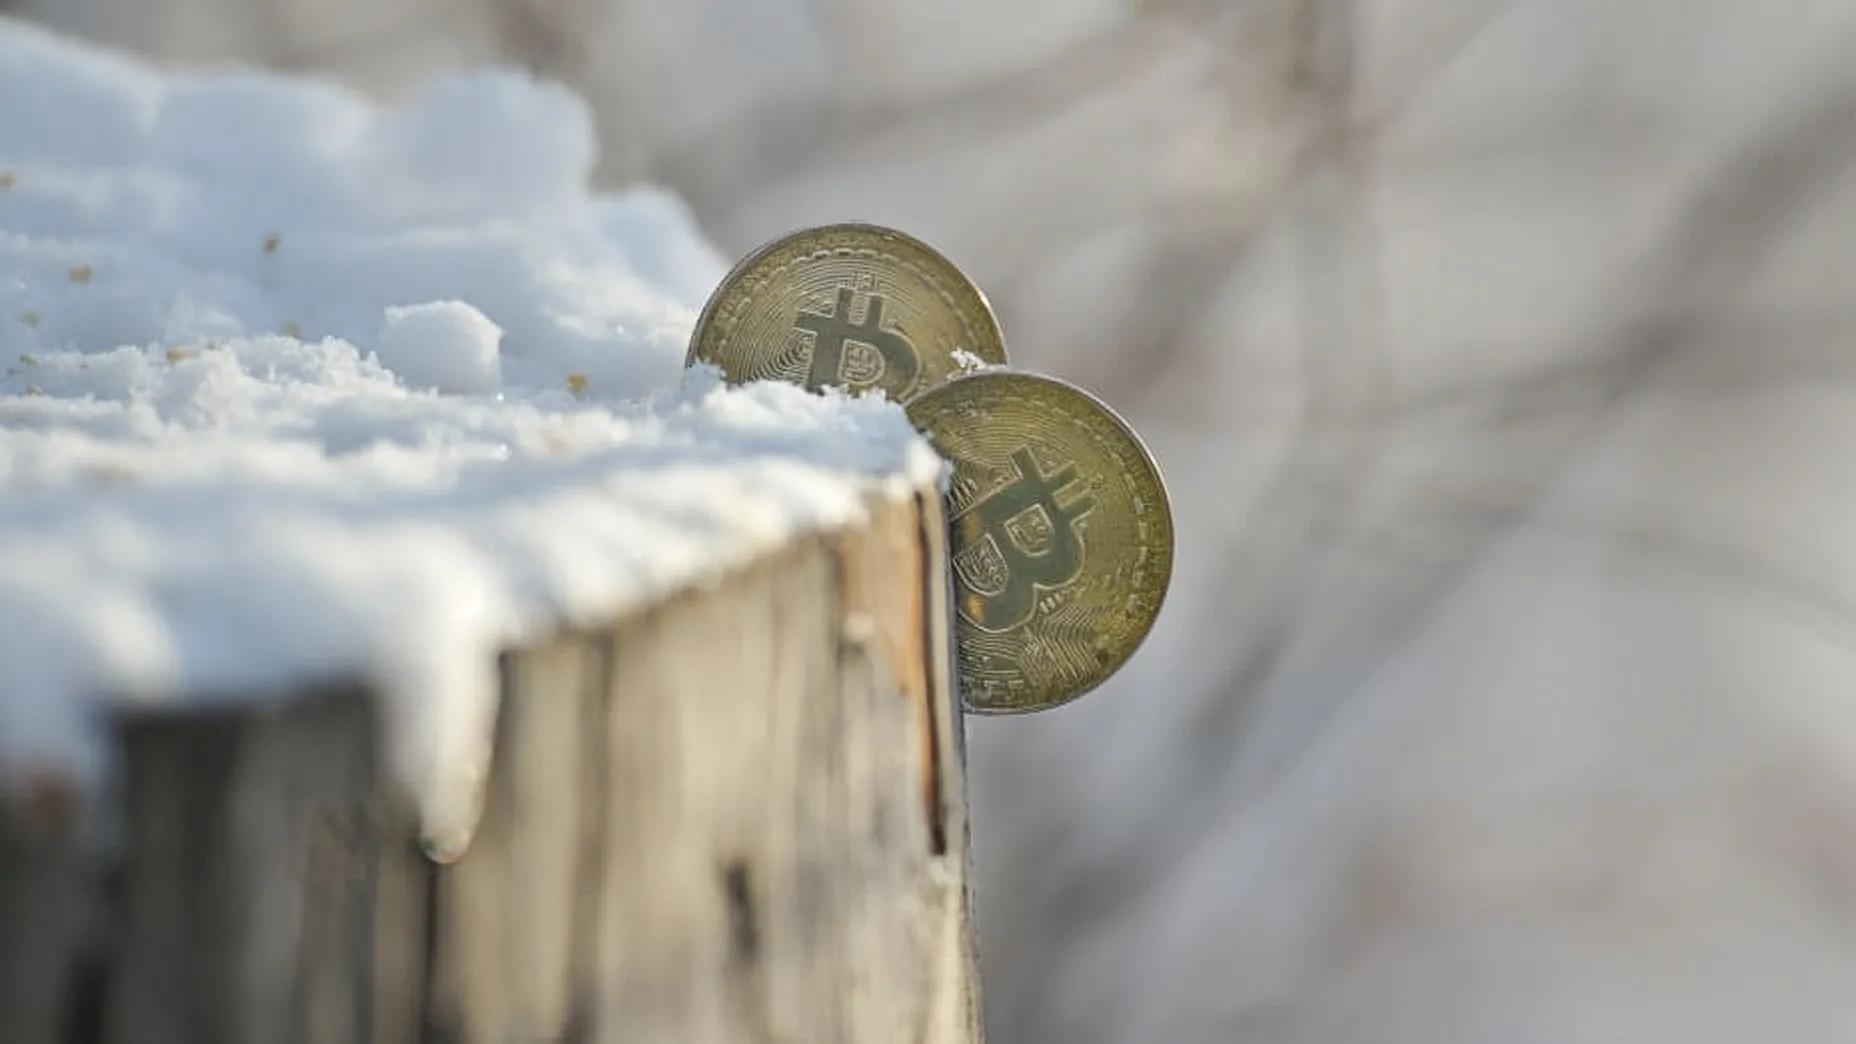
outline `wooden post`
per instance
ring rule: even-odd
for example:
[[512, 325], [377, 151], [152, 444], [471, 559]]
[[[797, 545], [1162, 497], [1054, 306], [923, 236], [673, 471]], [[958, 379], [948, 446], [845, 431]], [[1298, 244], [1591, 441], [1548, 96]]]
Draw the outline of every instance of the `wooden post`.
[[83, 994], [87, 970], [82, 945], [86, 919], [93, 911], [95, 882], [81, 852], [78, 791], [72, 782], [53, 776], [35, 776], [0, 803], [0, 1041], [43, 1041], [81, 1038], [88, 1027], [71, 1022], [86, 999]]
[[[34, 1014], [0, 1018], [6, 1041], [259, 1041], [966, 1042], [978, 1040], [959, 716], [951, 686], [944, 537], [938, 499], [930, 492], [909, 501], [874, 500], [868, 525], [803, 538], [712, 586], [679, 593], [617, 622], [506, 654], [493, 761], [479, 831], [459, 862], [439, 867], [417, 852], [412, 815], [383, 772], [374, 699], [355, 688], [279, 702], [135, 716], [122, 722], [121, 842], [108, 868], [0, 834], [0, 888], [22, 880], [97, 911], [93, 946], [64, 942], [51, 968], [10, 959], [14, 947], [0, 944], [0, 995]], [[0, 930], [24, 923], [11, 896], [0, 895]], [[87, 885], [86, 869], [119, 881], [108, 893]]]

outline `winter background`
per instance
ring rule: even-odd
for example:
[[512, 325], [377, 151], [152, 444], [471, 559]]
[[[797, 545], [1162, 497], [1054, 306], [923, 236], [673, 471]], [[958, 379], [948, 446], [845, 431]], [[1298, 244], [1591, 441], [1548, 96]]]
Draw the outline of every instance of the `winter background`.
[[796, 225], [856, 216], [909, 228], [963, 263], [995, 301], [1014, 359], [1102, 392], [1144, 432], [1170, 476], [1181, 541], [1174, 590], [1150, 644], [1107, 689], [1054, 714], [969, 721], [987, 1023], [1005, 1042], [1659, 1042], [1856, 1040], [1856, 494], [1856, 308], [1856, 4], [1834, 0], [1230, 0], [697, 0], [0, 0], [0, 10], [181, 65], [236, 63], [331, 76], [387, 100], [414, 96], [439, 71], [503, 64], [567, 85], [592, 107], [601, 187], [653, 186], [677, 200], [724, 258]]

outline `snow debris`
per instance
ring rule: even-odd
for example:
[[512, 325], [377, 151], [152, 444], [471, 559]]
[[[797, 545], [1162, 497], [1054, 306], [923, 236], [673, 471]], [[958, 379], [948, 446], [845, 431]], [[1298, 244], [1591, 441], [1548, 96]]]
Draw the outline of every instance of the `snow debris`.
[[952, 353], [952, 359], [963, 374], [971, 374], [994, 368], [994, 364], [989, 363], [981, 357], [963, 348], [957, 348]]

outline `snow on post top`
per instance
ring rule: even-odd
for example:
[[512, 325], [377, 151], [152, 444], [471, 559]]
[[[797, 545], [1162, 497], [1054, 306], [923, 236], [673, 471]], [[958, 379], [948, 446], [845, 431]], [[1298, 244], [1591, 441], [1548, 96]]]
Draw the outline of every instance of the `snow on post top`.
[[594, 155], [586, 111], [570, 93], [517, 75], [493, 73], [444, 80], [402, 106], [383, 109], [328, 83], [250, 73], [167, 75], [0, 18], [0, 535], [0, 782], [40, 768], [98, 769], [96, 723], [105, 701], [265, 698], [321, 681], [362, 677], [382, 691], [397, 764], [437, 835], [463, 828], [487, 748], [497, 650], [565, 624], [598, 624], [631, 605], [741, 563], [801, 530], [852, 522], [870, 489], [925, 481], [939, 465], [895, 406], [771, 385], [728, 390], [712, 372], [680, 370], [695, 306], [723, 270], [678, 203], [661, 193], [594, 196], [586, 186]]

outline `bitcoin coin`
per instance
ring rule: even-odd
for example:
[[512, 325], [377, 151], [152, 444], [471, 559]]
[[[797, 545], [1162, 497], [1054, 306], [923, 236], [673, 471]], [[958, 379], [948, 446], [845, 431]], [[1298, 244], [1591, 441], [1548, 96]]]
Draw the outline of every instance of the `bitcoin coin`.
[[906, 408], [910, 419], [954, 466], [947, 502], [953, 577], [958, 675], [967, 709], [980, 712], [1029, 712], [1068, 702], [1099, 684], [1126, 662], [1151, 629], [1171, 578], [1173, 543], [1170, 503], [1159, 470], [1139, 437], [1108, 407], [1083, 390], [1052, 378], [1006, 371], [991, 371], [955, 378], [915, 398]]
[[903, 233], [873, 225], [849, 223], [797, 231], [763, 246], [738, 264], [711, 295], [692, 335], [686, 365], [704, 362], [716, 364], [731, 383], [777, 378], [815, 389], [836, 385], [858, 393], [876, 388], [901, 403], [963, 370], [954, 353], [964, 351], [991, 365], [1006, 361], [1001, 332], [985, 297], [951, 262], [927, 245]]

